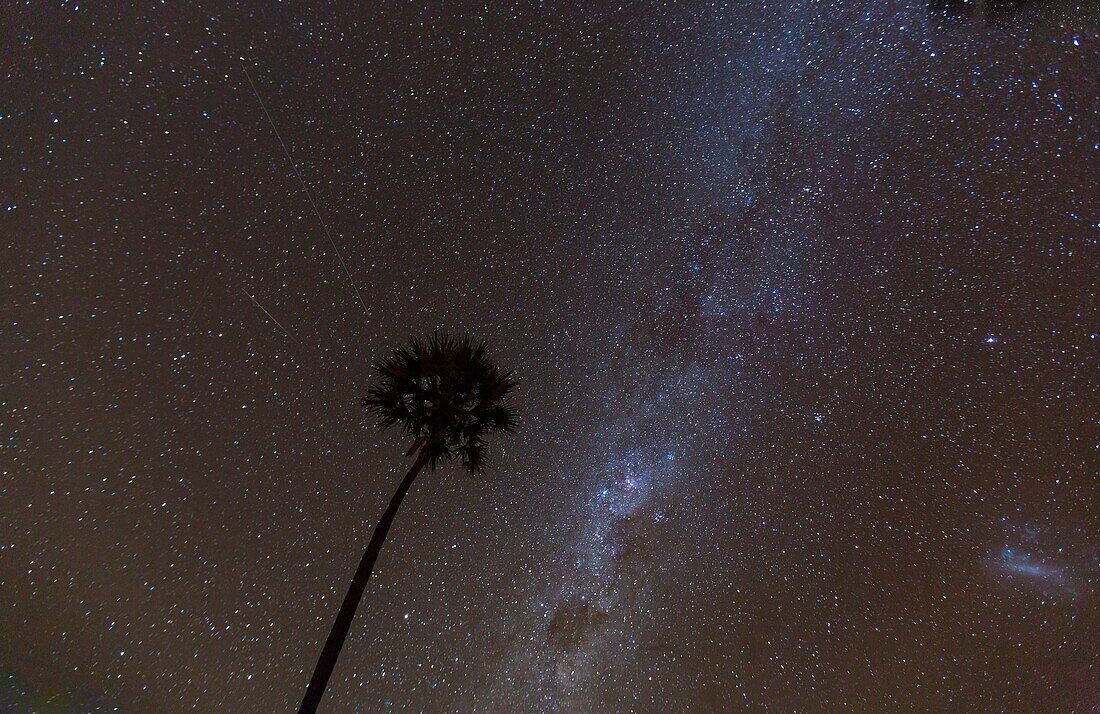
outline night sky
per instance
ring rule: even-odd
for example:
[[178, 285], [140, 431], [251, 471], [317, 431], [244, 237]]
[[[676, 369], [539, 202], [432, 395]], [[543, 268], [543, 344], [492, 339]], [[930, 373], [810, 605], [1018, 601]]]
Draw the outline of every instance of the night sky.
[[587, 4], [277, 3], [8, 3], [4, 8], [0, 148], [0, 710], [293, 711], [370, 532], [407, 464], [400, 434], [377, 432], [359, 405], [373, 362], [405, 339], [441, 328], [483, 336], [497, 362], [516, 371], [521, 430], [495, 441], [489, 473], [475, 478], [449, 467], [422, 476], [399, 514], [329, 687], [324, 711], [1093, 711], [1100, 706], [1099, 490], [1100, 48], [1096, 10], [1053, 3], [992, 18], [931, 16], [924, 2], [807, 2]]

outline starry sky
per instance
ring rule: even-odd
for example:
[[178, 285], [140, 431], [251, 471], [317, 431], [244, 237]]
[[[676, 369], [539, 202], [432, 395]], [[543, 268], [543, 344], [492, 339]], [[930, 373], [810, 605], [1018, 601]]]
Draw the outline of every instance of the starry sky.
[[0, 708], [16, 711], [293, 711], [363, 548], [406, 463], [400, 435], [375, 431], [358, 405], [373, 362], [407, 337], [440, 329], [475, 332], [518, 378], [522, 429], [496, 441], [490, 472], [477, 478], [447, 468], [421, 477], [398, 517], [328, 690], [325, 711], [1089, 711], [1100, 705], [1098, 479], [1100, 37], [1096, 10], [1057, 2], [968, 17], [930, 12], [922, 1], [729, 3], [9, 3], [1, 10], [6, 48], [0, 102]]

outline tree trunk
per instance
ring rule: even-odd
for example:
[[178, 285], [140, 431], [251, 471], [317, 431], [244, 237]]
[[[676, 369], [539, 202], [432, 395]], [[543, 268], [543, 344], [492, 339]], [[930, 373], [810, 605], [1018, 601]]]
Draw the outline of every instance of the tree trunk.
[[323, 649], [299, 709], [299, 714], [311, 714], [316, 711], [332, 673], [360, 601], [395, 516], [412, 484], [427, 460], [427, 450], [422, 448], [416, 460], [404, 478], [375, 528], [368, 546], [358, 566]]

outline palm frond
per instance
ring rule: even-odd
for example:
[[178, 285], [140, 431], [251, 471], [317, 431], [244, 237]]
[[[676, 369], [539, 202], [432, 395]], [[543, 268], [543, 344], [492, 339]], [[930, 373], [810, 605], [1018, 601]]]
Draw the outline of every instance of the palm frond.
[[511, 398], [516, 383], [511, 372], [502, 370], [489, 360], [485, 343], [475, 341], [469, 334], [458, 337], [437, 331], [427, 342], [414, 338], [377, 362], [374, 367], [378, 379], [367, 390], [362, 402], [367, 411], [375, 417], [380, 428], [398, 426], [426, 450], [429, 465], [434, 466], [458, 459], [469, 472], [478, 473], [484, 468], [487, 456], [486, 436], [493, 433], [514, 431], [517, 425], [517, 412]]

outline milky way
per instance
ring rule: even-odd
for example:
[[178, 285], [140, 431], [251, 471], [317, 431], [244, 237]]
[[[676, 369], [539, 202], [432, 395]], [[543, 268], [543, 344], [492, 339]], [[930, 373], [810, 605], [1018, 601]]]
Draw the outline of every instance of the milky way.
[[1085, 711], [1097, 706], [1097, 578], [1097, 275], [1100, 41], [1095, 10], [1055, 1], [980, 13], [931, 13], [924, 2], [488, 7], [322, 4], [307, 6], [144, 6], [123, 11], [72, 4], [4, 9], [12, 56], [0, 102], [3, 256], [0, 536], [0, 708], [119, 706], [124, 711], [283, 711], [295, 708], [370, 529], [403, 470], [399, 437], [372, 431], [357, 405], [372, 361], [410, 334], [469, 329], [520, 379], [521, 431], [499, 442], [486, 477], [441, 471], [419, 480], [397, 519], [326, 696], [327, 711]]

